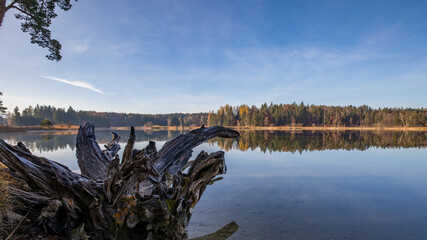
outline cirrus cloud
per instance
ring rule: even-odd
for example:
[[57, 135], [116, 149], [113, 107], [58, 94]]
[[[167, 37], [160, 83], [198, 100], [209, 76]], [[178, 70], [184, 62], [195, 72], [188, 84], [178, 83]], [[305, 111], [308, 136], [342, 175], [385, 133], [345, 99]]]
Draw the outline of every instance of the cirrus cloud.
[[74, 86], [88, 89], [95, 92], [102, 94], [104, 94], [105, 93], [101, 90], [95, 87], [91, 84], [86, 82], [80, 81], [72, 81], [65, 79], [55, 77], [51, 76], [40, 76], [43, 78], [47, 79], [64, 83]]

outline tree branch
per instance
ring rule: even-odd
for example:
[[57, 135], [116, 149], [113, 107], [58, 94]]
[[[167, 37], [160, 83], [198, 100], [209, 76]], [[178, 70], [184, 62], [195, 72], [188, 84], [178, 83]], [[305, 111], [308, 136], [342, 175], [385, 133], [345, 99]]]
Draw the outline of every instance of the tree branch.
[[14, 7], [15, 3], [16, 3], [19, 1], [16, 0], [12, 1], [7, 7], [6, 5], [5, 12], [9, 10], [10, 8]]
[[14, 8], [27, 15], [33, 18], [34, 18], [36, 17], [32, 14], [24, 10], [19, 8], [20, 7], [14, 6], [11, 7]]

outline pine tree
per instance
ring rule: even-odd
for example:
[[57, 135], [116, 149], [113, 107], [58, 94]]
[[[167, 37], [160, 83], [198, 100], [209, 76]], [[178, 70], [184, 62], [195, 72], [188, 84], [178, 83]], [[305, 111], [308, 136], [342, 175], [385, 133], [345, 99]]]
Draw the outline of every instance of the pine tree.
[[[4, 114], [6, 112], [7, 108], [3, 106], [3, 102], [0, 98], [0, 114]], [[4, 93], [0, 92], [0, 96], [4, 95], [2, 94]]]

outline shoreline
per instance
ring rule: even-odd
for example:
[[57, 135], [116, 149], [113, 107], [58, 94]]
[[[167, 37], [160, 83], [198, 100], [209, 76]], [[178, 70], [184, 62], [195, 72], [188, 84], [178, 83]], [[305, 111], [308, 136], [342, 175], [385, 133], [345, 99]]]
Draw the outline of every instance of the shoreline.
[[293, 126], [281, 126], [263, 127], [259, 127], [255, 126], [251, 127], [233, 127], [229, 127], [238, 130], [263, 130], [286, 131], [427, 131], [427, 127], [327, 127]]
[[[254, 130], [260, 130], [283, 131], [427, 131], [427, 127], [323, 127], [301, 126], [272, 126], [268, 127], [262, 126], [224, 126], [226, 127], [237, 130], [249, 131]], [[191, 130], [196, 129], [201, 127], [194, 127], [186, 126], [182, 127], [172, 126], [174, 127], [167, 126], [163, 126], [147, 127], [141, 126], [139, 127], [135, 127], [135, 130], [150, 130], [154, 131], [163, 130]], [[118, 130], [129, 130], [131, 127], [112, 127], [109, 129]]]
[[0, 126], [0, 132], [19, 132], [38, 131], [46, 132], [51, 131], [77, 131], [80, 127], [76, 125], [54, 125], [52, 126], [4, 126]]
[[[272, 126], [268, 127], [262, 126], [224, 126], [237, 130], [246, 131], [259, 130], [282, 131], [427, 131], [427, 127], [358, 127], [328, 127], [298, 126]], [[78, 131], [79, 126], [75, 125], [55, 125], [50, 127], [38, 126], [20, 126], [16, 127], [12, 126], [0, 126], [0, 132], [23, 132], [38, 131], [42, 132], [59, 131]], [[196, 129], [201, 127], [189, 126], [153, 126], [149, 127], [141, 126], [136, 126], [134, 130], [141, 130], [158, 131], [171, 130], [176, 131], [191, 130]], [[128, 127], [111, 127], [107, 128], [103, 127], [95, 128], [98, 130], [129, 130], [130, 126]]]

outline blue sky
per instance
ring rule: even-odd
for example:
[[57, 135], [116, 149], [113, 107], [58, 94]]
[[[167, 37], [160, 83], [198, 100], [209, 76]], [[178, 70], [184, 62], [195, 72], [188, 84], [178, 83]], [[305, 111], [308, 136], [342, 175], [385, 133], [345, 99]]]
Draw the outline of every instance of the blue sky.
[[61, 62], [52, 62], [46, 59], [47, 50], [29, 43], [29, 35], [20, 31], [20, 22], [13, 17], [13, 12], [8, 12], [0, 30], [0, 89], [5, 106], [12, 110], [16, 105], [21, 108], [31, 105], [42, 104], [86, 110], [146, 113], [197, 112], [215, 110], [222, 105], [259, 105], [265, 102], [284, 103], [301, 102], [313, 104], [340, 105], [369, 105], [373, 107], [427, 107], [427, 1], [229, 1], [144, 1], [80, 0], [67, 12], [58, 11], [59, 16], [53, 20], [52, 33], [63, 45]]

